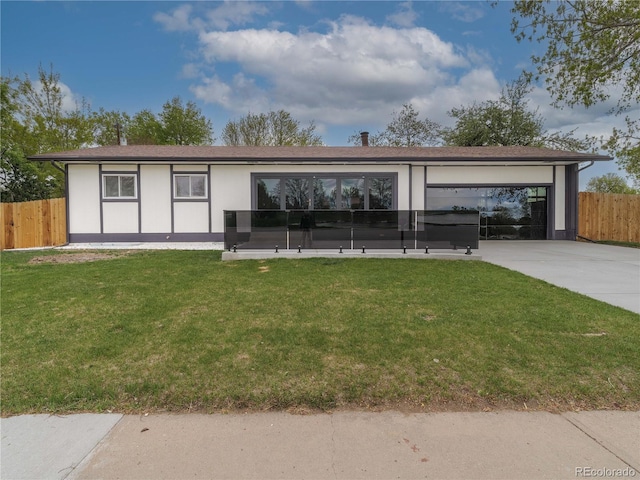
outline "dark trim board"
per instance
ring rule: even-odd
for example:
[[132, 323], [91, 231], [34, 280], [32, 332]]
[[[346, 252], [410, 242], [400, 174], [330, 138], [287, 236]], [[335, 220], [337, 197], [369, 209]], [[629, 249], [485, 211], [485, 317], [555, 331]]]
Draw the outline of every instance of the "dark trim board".
[[124, 242], [224, 242], [224, 233], [212, 232], [214, 233], [115, 233], [106, 234], [90, 233], [69, 234], [69, 243], [101, 243]]

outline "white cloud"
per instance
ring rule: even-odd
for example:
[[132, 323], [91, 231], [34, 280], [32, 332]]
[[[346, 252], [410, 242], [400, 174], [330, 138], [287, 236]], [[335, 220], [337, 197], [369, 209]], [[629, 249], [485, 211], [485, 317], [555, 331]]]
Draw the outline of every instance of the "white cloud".
[[483, 9], [473, 4], [473, 2], [460, 2], [446, 1], [440, 3], [440, 10], [450, 14], [453, 19], [467, 23], [471, 23], [485, 16]]
[[157, 12], [153, 17], [154, 20], [162, 25], [168, 31], [187, 31], [201, 28], [203, 26], [201, 21], [191, 19], [192, 5], [182, 5], [174, 9], [170, 14], [162, 12]]
[[[201, 17], [191, 16], [194, 12], [193, 6], [188, 4], [182, 5], [176, 8], [169, 14], [162, 12], [157, 12], [153, 17], [154, 20], [162, 25], [168, 31], [202, 31], [208, 28], [212, 28], [225, 30], [231, 26], [238, 25], [245, 25], [253, 22], [257, 16], [262, 16], [268, 14], [269, 10], [265, 3], [245, 1], [234, 1], [226, 0], [215, 8], [204, 10]], [[207, 4], [198, 4], [199, 10], [202, 10], [202, 6]]]
[[398, 9], [399, 11], [391, 15], [387, 16], [387, 21], [395, 25], [406, 28], [414, 26], [417, 19], [419, 15], [413, 10], [412, 3], [409, 1], [400, 3]]
[[226, 0], [223, 4], [216, 8], [209, 10], [206, 15], [208, 20], [207, 25], [225, 30], [232, 25], [245, 25], [254, 21], [254, 16], [259, 16], [266, 15], [269, 11], [265, 4], [246, 1], [232, 1]]
[[[58, 81], [56, 86], [60, 89], [61, 103], [61, 110], [65, 113], [71, 113], [82, 106], [83, 97], [80, 95], [73, 92], [69, 86], [62, 82]], [[39, 95], [42, 95], [43, 89], [42, 83], [38, 80], [32, 82], [34, 91]]]
[[188, 79], [195, 79], [199, 77], [200, 73], [200, 68], [197, 64], [193, 63], [188, 63], [183, 66], [180, 75], [181, 78]]
[[[297, 33], [263, 29], [200, 32], [199, 38], [204, 61], [214, 66], [220, 63], [237, 64], [243, 75], [228, 79], [219, 75], [193, 87], [192, 92], [203, 101], [219, 105], [241, 114], [248, 110], [284, 108], [301, 121], [310, 120], [345, 125], [355, 122], [361, 123], [385, 117], [408, 101], [415, 100], [425, 105], [435, 105], [438, 112], [456, 106], [470, 92], [486, 95], [488, 88], [496, 89], [497, 82], [489, 70], [478, 70], [477, 77], [483, 77], [478, 89], [458, 83], [450, 71], [461, 69], [469, 73], [461, 80], [465, 83], [474, 70], [462, 51], [425, 28], [395, 28], [373, 25], [359, 17], [344, 16], [329, 24], [326, 32], [301, 31]], [[477, 62], [480, 56], [475, 55], [472, 62]], [[487, 83], [487, 71], [491, 78]]]

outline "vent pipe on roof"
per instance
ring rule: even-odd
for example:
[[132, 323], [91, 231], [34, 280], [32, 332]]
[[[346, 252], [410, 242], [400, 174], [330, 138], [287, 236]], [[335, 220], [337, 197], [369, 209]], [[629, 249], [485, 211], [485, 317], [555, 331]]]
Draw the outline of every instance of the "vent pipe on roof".
[[364, 147], [368, 147], [369, 145], [369, 132], [364, 131], [366, 132], [360, 132], [362, 146]]
[[116, 129], [117, 141], [117, 145], [120, 146], [126, 146], [127, 144], [126, 138], [125, 138], [123, 133], [121, 130], [121, 124], [117, 123], [113, 125]]

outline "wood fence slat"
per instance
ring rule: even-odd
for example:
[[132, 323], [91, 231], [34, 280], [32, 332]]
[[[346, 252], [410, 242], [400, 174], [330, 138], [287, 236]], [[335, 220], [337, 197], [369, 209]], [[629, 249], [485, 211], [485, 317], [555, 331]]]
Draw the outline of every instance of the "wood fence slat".
[[0, 250], [61, 245], [66, 242], [66, 202], [64, 198], [37, 201], [0, 204]]
[[[0, 204], [0, 250], [9, 249], [61, 245], [66, 242], [66, 198], [60, 198], [33, 202], [7, 203]], [[579, 200], [578, 235], [594, 240], [609, 240], [640, 243], [640, 195], [611, 194], [579, 192]]]
[[640, 195], [595, 193], [591, 192], [579, 192], [579, 206], [578, 235], [594, 240], [608, 240], [628, 242], [640, 242]]

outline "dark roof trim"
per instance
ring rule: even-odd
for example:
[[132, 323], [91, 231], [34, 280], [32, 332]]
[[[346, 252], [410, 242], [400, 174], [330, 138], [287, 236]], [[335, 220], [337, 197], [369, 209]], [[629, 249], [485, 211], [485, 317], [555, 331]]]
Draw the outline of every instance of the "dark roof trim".
[[34, 161], [54, 161], [66, 163], [79, 162], [110, 162], [169, 163], [204, 162], [213, 163], [236, 162], [247, 163], [264, 162], [268, 163], [287, 162], [314, 163], [335, 162], [383, 162], [387, 163], [443, 161], [448, 162], [460, 161], [467, 162], [505, 161], [514, 162], [534, 161], [542, 163], [600, 161], [612, 160], [610, 156], [603, 155], [563, 151], [532, 147], [326, 147], [237, 147], [215, 146], [109, 146], [35, 155], [28, 158]]

